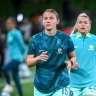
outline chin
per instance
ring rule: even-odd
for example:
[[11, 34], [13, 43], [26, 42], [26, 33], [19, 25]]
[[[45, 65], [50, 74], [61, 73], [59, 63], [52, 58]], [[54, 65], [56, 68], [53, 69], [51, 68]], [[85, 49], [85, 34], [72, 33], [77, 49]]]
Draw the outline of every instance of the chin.
[[46, 29], [47, 31], [51, 31], [53, 29]]
[[85, 34], [89, 32], [82, 31], [81, 33]]

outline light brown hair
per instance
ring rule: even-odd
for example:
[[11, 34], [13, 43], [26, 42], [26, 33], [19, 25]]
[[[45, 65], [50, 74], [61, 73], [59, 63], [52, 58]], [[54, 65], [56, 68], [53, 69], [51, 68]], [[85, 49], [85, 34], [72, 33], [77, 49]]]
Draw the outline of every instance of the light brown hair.
[[53, 9], [46, 9], [43, 13], [42, 18], [45, 12], [50, 12], [55, 14], [57, 19], [58, 20], [59, 20], [59, 16], [57, 12]]

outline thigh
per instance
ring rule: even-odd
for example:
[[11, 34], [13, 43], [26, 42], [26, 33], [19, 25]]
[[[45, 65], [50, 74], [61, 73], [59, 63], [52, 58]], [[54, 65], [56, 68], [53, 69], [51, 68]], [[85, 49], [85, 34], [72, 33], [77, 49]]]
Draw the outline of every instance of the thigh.
[[89, 86], [91, 87], [87, 87], [83, 89], [83, 95], [89, 95], [96, 96], [96, 86]]
[[2, 69], [8, 71], [6, 70], [10, 70], [14, 67], [13, 62], [14, 64], [13, 60], [9, 62], [8, 63], [3, 65]]
[[62, 89], [62, 96], [70, 96], [70, 86], [69, 85], [65, 87]]
[[34, 87], [34, 96], [52, 96], [52, 93], [46, 94], [39, 91]]
[[18, 76], [19, 70], [19, 65], [22, 64], [18, 61], [17, 60], [13, 60], [13, 67], [11, 67], [11, 71], [13, 76], [14, 77]]
[[20, 64], [20, 62], [15, 60], [12, 60], [8, 63], [3, 65], [2, 69], [7, 72], [7, 71], [11, 70], [9, 71], [12, 71], [13, 74], [15, 71], [15, 74], [18, 70], [18, 68]]
[[[72, 94], [72, 96], [83, 96], [82, 92], [83, 93], [82, 90], [84, 90], [82, 88], [74, 88], [74, 87], [72, 87], [70, 88], [70, 92]], [[70, 96], [71, 96], [71, 95]]]

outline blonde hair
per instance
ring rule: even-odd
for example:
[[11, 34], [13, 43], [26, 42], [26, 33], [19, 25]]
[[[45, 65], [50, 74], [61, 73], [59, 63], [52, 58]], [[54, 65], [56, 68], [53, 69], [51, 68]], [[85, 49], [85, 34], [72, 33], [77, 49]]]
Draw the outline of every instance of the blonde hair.
[[[90, 32], [91, 26], [91, 20], [89, 16], [85, 13], [80, 13], [77, 18], [78, 21], [79, 16], [80, 17], [85, 17], [89, 19], [90, 26], [89, 30]], [[78, 22], [76, 20], [75, 26], [74, 26], [72, 31], [71, 34], [72, 34], [78, 31], [76, 27], [76, 23]]]

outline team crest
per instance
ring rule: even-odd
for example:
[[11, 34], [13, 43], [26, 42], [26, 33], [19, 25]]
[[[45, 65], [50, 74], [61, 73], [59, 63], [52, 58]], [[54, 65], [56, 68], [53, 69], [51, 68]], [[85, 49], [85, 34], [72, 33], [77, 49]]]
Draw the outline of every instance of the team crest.
[[92, 45], [90, 45], [88, 50], [94, 50], [94, 46]]
[[61, 48], [58, 48], [57, 54], [62, 54], [63, 53]]

